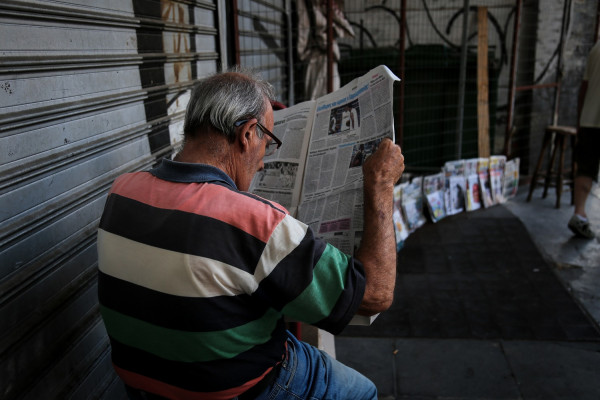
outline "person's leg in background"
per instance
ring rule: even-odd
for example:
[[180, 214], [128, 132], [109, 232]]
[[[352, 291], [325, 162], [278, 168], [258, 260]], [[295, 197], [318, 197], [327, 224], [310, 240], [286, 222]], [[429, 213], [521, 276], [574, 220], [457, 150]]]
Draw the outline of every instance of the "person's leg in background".
[[600, 158], [600, 148], [600, 129], [586, 128], [580, 128], [578, 135], [575, 151], [573, 156], [577, 167], [577, 172], [574, 181], [574, 213], [568, 223], [568, 228], [576, 235], [584, 238], [591, 239], [595, 237], [594, 233], [587, 218], [586, 209], [587, 200], [592, 188], [593, 182], [598, 177]]
[[574, 181], [574, 203], [575, 209], [573, 213], [587, 219], [587, 215], [585, 209], [587, 199], [591, 190], [593, 181], [592, 178], [585, 176], [577, 176]]

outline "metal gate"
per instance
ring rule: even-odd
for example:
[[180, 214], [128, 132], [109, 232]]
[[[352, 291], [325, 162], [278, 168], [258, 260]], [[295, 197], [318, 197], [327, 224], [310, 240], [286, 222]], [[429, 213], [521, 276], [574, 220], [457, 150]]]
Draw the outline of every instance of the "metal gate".
[[124, 172], [149, 168], [159, 157], [168, 156], [180, 142], [183, 115], [193, 80], [227, 65], [224, 34], [224, 2], [204, 1], [134, 0], [130, 1], [86, 0], [46, 1], [1, 1], [0, 6], [0, 319], [0, 399], [121, 398], [122, 388], [110, 366], [109, 344], [99, 316], [96, 289], [96, 230], [108, 188], [116, 176]]
[[233, 0], [234, 17], [232, 22], [234, 43], [234, 63], [259, 70], [263, 78], [269, 81], [274, 87], [278, 100], [289, 106], [295, 104], [293, 66], [292, 11], [291, 0]]

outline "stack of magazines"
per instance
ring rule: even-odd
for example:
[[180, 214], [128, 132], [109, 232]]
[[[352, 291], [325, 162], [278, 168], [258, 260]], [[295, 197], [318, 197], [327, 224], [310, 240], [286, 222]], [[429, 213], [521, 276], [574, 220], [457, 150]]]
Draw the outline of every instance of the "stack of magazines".
[[396, 232], [397, 250], [401, 248], [407, 237], [429, 219], [435, 223], [448, 216], [493, 206], [505, 202], [516, 195], [519, 181], [519, 157], [507, 161], [506, 156], [492, 156], [488, 158], [479, 158], [451, 161], [446, 162], [440, 172], [432, 175], [414, 177], [408, 182], [401, 183], [395, 187], [394, 196], [394, 221]]

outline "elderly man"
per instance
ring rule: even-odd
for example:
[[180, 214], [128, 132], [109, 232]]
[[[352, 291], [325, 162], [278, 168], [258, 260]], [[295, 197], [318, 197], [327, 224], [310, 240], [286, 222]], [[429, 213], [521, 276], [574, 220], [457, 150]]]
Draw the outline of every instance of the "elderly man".
[[306, 343], [301, 342], [285, 329], [284, 315], [335, 333], [339, 333], [356, 313], [369, 316], [385, 310], [391, 305], [395, 281], [396, 256], [392, 214], [394, 185], [404, 169], [402, 151], [387, 138], [364, 164], [365, 226], [363, 240], [355, 258], [316, 238], [308, 226], [290, 216], [282, 206], [246, 192], [255, 173], [263, 168], [263, 157], [282, 144], [273, 134], [272, 90], [269, 84], [248, 73], [235, 70], [205, 78], [194, 88], [184, 122], [184, 147], [174, 160], [163, 160], [159, 166], [147, 172], [130, 173], [117, 178], [110, 191], [98, 232], [99, 272], [99, 299], [103, 318], [111, 343], [113, 364], [132, 398], [207, 399], [282, 399], [287, 398], [376, 399], [376, 389], [368, 379]]

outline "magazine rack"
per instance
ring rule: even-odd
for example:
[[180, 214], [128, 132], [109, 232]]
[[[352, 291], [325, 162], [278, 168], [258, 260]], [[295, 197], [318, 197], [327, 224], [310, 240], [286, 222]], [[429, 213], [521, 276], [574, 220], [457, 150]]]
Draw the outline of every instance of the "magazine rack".
[[[555, 177], [556, 196], [556, 208], [560, 208], [560, 204], [562, 192], [564, 185], [569, 185], [571, 192], [571, 205], [574, 201], [573, 183], [575, 164], [571, 156], [571, 168], [568, 172], [568, 177], [565, 178], [564, 164], [565, 152], [567, 145], [567, 138], [570, 138], [571, 149], [574, 149], [577, 131], [575, 127], [552, 125], [546, 127], [542, 146], [539, 156], [538, 161], [533, 174], [527, 199], [528, 203], [530, 201], [538, 179], [544, 178], [544, 189], [542, 199], [547, 196], [548, 187], [550, 186], [552, 177]], [[553, 144], [551, 151], [551, 156], [545, 174], [539, 172], [546, 152], [551, 143]], [[556, 161], [557, 152], [560, 152], [558, 163], [558, 171], [554, 174], [554, 165]]]

